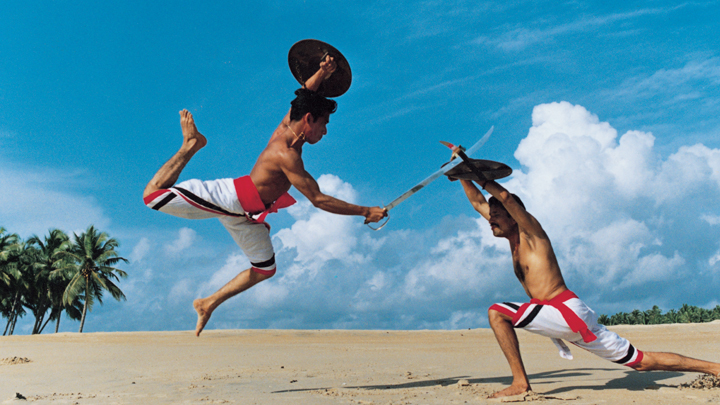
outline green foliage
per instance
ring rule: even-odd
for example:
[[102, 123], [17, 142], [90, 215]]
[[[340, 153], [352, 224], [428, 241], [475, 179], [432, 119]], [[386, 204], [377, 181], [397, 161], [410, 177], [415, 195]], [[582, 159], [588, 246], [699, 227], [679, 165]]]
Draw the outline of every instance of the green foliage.
[[2, 335], [13, 333], [17, 319], [25, 315], [27, 308], [35, 317], [32, 334], [41, 333], [50, 320], [54, 320], [56, 333], [63, 313], [73, 320], [80, 320], [80, 333], [83, 328], [87, 312], [96, 301], [102, 304], [103, 291], [108, 291], [115, 300], [125, 299], [125, 295], [114, 282], [127, 276], [125, 272], [111, 266], [127, 260], [119, 256], [115, 250], [120, 245], [116, 240], [90, 226], [87, 230], [72, 240], [62, 231], [53, 228], [45, 238], [34, 236], [26, 241], [0, 227], [0, 315], [8, 320]]
[[609, 316], [603, 314], [598, 317], [598, 322], [603, 325], [609, 326], [616, 325], [649, 325], [679, 323], [700, 323], [709, 322], [720, 319], [720, 304], [712, 309], [705, 309], [687, 304], [683, 304], [679, 310], [672, 309], [663, 314], [658, 306], [653, 306], [653, 308], [644, 312], [636, 309], [630, 313], [622, 312]]
[[120, 262], [128, 262], [125, 258], [120, 257], [115, 250], [120, 244], [105, 233], [98, 231], [91, 225], [87, 230], [79, 235], [75, 234], [73, 245], [67, 250], [58, 251], [54, 256], [66, 264], [51, 273], [56, 274], [67, 274], [70, 278], [62, 298], [63, 305], [71, 305], [75, 301], [82, 298], [84, 302], [79, 332], [82, 333], [86, 317], [87, 311], [92, 309], [96, 299], [102, 305], [103, 291], [108, 291], [115, 300], [126, 299], [125, 295], [113, 281], [117, 281], [121, 278], [127, 277], [127, 273], [112, 266]]

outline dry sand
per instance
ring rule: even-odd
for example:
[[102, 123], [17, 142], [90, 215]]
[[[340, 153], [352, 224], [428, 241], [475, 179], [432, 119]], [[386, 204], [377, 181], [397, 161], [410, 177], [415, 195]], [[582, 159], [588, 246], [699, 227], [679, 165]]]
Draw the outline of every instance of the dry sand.
[[[198, 339], [190, 332], [177, 332], [57, 334], [0, 337], [0, 403], [77, 404], [480, 404], [500, 402], [487, 399], [487, 395], [510, 384], [509, 369], [490, 329], [450, 331], [377, 331], [207, 330]], [[522, 331], [518, 334], [535, 395], [514, 400], [550, 404], [677, 404], [720, 403], [720, 388], [704, 389], [679, 387], [699, 377], [696, 373], [658, 372], [636, 372], [574, 348], [572, 361], [561, 359], [549, 339]], [[624, 326], [610, 328], [630, 339], [641, 350], [675, 352], [720, 363], [720, 321], [707, 324], [655, 326]]]

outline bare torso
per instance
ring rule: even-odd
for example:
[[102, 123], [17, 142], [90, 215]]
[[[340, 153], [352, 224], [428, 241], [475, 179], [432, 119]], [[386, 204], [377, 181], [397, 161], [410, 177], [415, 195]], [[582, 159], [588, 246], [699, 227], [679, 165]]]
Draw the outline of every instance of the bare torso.
[[284, 136], [287, 129], [284, 120], [274, 132], [269, 141], [267, 146], [259, 156], [253, 168], [250, 173], [250, 177], [255, 185], [262, 200], [267, 206], [276, 200], [290, 189], [291, 183], [281, 166], [282, 162], [290, 158], [300, 158], [302, 151], [289, 146], [287, 137]]
[[531, 236], [521, 230], [517, 241], [511, 241], [513, 267], [516, 275], [528, 295], [532, 298], [543, 300], [550, 300], [567, 289], [550, 241], [543, 231], [543, 236]]

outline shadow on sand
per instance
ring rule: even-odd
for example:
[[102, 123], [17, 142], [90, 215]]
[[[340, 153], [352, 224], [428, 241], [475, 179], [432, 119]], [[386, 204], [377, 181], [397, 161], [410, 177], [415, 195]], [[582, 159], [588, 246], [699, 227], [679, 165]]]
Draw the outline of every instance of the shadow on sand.
[[[605, 385], [570, 385], [541, 393], [546, 394], [558, 394], [583, 389], [595, 390], [614, 389], [624, 389], [632, 391], [641, 391], [650, 386], [660, 387], [659, 381], [684, 375], [683, 373], [675, 372], [642, 372], [627, 370], [622, 378], [611, 379]], [[391, 384], [342, 386], [343, 389], [374, 390], [387, 390], [421, 388], [435, 386], [447, 386], [457, 384], [461, 379], [465, 379], [472, 384], [501, 384], [510, 385], [513, 379], [509, 376], [486, 378], [471, 378], [467, 376], [455, 376], [444, 378], [421, 380], [397, 384]], [[570, 378], [574, 378], [593, 375], [599, 371], [617, 371], [617, 369], [603, 368], [582, 368], [580, 369], [573, 369], [552, 371], [533, 374], [528, 376], [531, 382], [537, 385], [566, 382]], [[318, 387], [273, 391], [275, 393], [301, 392], [332, 389], [337, 387]]]

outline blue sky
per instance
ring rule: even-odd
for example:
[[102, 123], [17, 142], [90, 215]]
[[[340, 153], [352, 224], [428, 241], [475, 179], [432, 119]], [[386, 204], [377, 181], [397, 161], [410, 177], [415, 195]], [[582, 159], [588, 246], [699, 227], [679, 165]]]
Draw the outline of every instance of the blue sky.
[[[568, 285], [600, 314], [658, 306], [666, 310], [687, 304], [710, 307], [720, 304], [720, 57], [720, 2], [617, 1], [510, 1], [341, 2], [319, 1], [247, 2], [54, 2], [6, 3], [0, 18], [0, 227], [24, 236], [43, 235], [52, 227], [75, 233], [92, 224], [119, 240], [129, 276], [120, 283], [128, 302], [108, 301], [89, 315], [84, 331], [187, 330], [195, 328], [192, 299], [209, 294], [250, 264], [218, 221], [187, 221], [156, 213], [142, 205], [142, 191], [149, 178], [181, 145], [178, 110], [189, 108], [210, 144], [191, 161], [181, 178], [214, 179], [246, 175], [289, 106], [297, 84], [288, 70], [287, 51], [297, 41], [313, 37], [341, 49], [352, 67], [353, 81], [319, 144], [305, 147], [304, 161], [325, 192], [362, 205], [385, 205], [443, 164], [449, 156], [440, 139], [469, 146], [493, 125], [496, 132], [475, 157], [505, 162], [515, 170], [502, 184], [520, 195], [550, 235]], [[391, 222], [377, 233], [364, 226], [360, 217], [341, 217], [317, 211], [294, 189], [298, 205], [270, 217], [279, 270], [274, 278], [225, 303], [214, 314], [207, 328], [275, 328], [426, 329], [487, 327], [486, 309], [494, 302], [527, 299], [513, 274], [506, 241], [493, 238], [486, 223], [469, 206], [459, 184], [440, 179], [391, 211]], [[79, 324], [63, 320], [60, 330], [75, 331]], [[28, 316], [16, 332], [27, 333], [32, 322]]]

